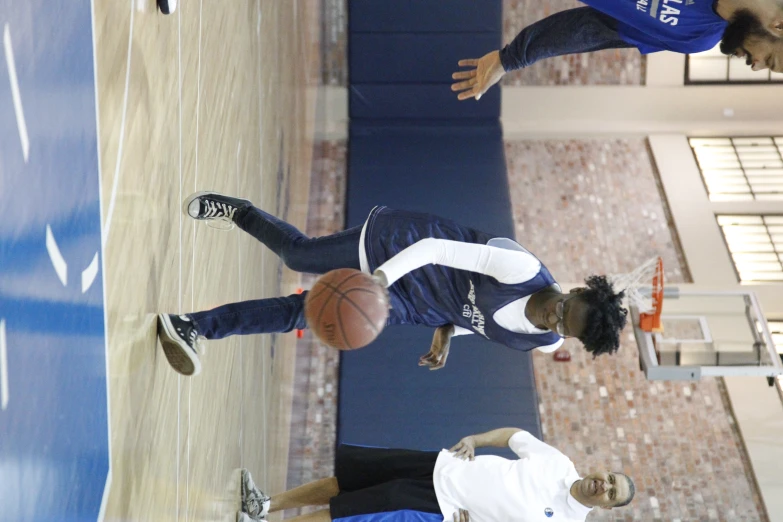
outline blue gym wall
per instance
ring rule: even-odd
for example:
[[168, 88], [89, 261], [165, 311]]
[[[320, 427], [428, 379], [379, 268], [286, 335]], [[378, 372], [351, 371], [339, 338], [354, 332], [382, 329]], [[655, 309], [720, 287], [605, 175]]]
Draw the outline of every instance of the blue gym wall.
[[[349, 79], [350, 129], [346, 226], [361, 225], [375, 205], [429, 212], [493, 233], [513, 238], [514, 230], [500, 122], [500, 88], [491, 89], [480, 101], [458, 102], [449, 85], [460, 58], [478, 57], [502, 45], [502, 2], [465, 0], [409, 0], [390, 2], [383, 0], [356, 0], [349, 2]], [[407, 326], [387, 328], [370, 347], [341, 355], [338, 442], [366, 445], [434, 449], [453, 444], [465, 435], [505, 426], [519, 427], [541, 436], [531, 356], [470, 336], [454, 338], [446, 368], [435, 372], [417, 366], [418, 358], [429, 350], [433, 329]]]

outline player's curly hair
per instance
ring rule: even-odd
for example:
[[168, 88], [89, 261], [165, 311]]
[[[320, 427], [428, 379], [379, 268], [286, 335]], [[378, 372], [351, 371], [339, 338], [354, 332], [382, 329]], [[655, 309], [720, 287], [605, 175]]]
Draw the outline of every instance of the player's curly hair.
[[594, 358], [600, 355], [614, 353], [619, 349], [620, 341], [620, 333], [626, 325], [628, 311], [621, 306], [624, 292], [615, 293], [612, 285], [605, 276], [594, 276], [585, 279], [586, 289], [579, 294], [579, 298], [584, 300], [588, 305], [588, 311], [585, 328], [578, 338], [584, 345], [587, 351], [592, 353]]
[[[775, 41], [774, 37], [768, 33], [758, 16], [748, 9], [739, 9], [734, 14], [725, 29], [720, 42], [720, 49], [723, 54], [728, 55], [732, 55], [743, 48], [748, 37], [753, 36], [770, 41]], [[748, 57], [748, 65], [750, 65], [750, 57]]]

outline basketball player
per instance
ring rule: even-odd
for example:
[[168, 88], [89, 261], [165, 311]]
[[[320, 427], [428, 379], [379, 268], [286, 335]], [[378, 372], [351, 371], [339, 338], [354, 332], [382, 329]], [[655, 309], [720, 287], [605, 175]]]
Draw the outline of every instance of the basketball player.
[[[449, 450], [438, 452], [346, 446], [339, 446], [336, 453], [335, 476], [315, 481], [270, 498], [256, 488], [248, 471], [242, 471], [242, 505], [237, 521], [262, 521], [270, 513], [286, 509], [329, 504], [329, 508], [290, 519], [294, 522], [325, 522], [351, 517], [358, 522], [372, 522], [374, 514], [383, 513], [387, 522], [414, 520], [438, 522], [445, 521], [466, 522], [472, 517], [483, 522], [536, 522], [549, 519], [564, 522], [583, 522], [593, 508], [611, 509], [629, 504], [635, 495], [635, 483], [625, 474], [599, 471], [581, 479], [571, 460], [559, 451], [519, 428], [502, 428], [485, 433], [466, 437]], [[508, 447], [520, 458], [513, 460], [495, 456], [474, 456], [475, 449], [483, 447]]]
[[783, 36], [783, 0], [581, 0], [589, 6], [558, 12], [523, 29], [512, 42], [501, 50], [491, 52], [479, 59], [460, 60], [459, 65], [473, 69], [453, 73], [453, 79], [461, 81], [452, 85], [452, 90], [459, 92], [458, 99], [479, 98], [507, 72], [526, 67], [540, 60], [557, 56], [616, 48], [636, 48], [643, 54], [665, 50], [687, 54], [710, 50], [723, 39], [721, 50], [724, 54], [743, 57], [754, 71], [768, 69], [783, 73], [783, 50], [769, 48], [771, 43]]
[[[426, 325], [436, 328], [430, 351], [420, 359], [419, 365], [437, 369], [445, 365], [452, 336], [474, 334], [524, 352], [535, 349], [547, 352], [555, 351], [567, 336], [578, 338], [593, 357], [619, 349], [619, 334], [626, 323], [627, 310], [621, 307], [622, 292], [616, 294], [606, 276], [591, 276], [584, 287], [564, 293], [541, 261], [515, 241], [481, 232], [436, 216], [381, 207], [374, 208], [364, 224], [327, 237], [309, 238], [294, 227], [253, 206], [250, 201], [202, 191], [187, 198], [184, 211], [194, 219], [205, 221], [229, 221], [256, 238], [278, 255], [291, 270], [320, 274], [339, 268], [354, 268], [373, 275], [388, 292], [391, 308], [387, 325], [409, 324]], [[165, 314], [159, 315], [159, 335], [167, 358], [177, 372], [193, 376], [201, 370], [196, 346], [199, 335], [209, 340], [235, 335], [283, 332], [306, 328], [304, 305], [305, 294], [233, 303], [210, 310], [183, 315]]]

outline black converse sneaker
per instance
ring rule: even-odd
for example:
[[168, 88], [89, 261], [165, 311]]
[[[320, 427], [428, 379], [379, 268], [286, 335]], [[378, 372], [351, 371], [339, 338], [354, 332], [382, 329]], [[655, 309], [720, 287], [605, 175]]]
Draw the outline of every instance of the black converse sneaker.
[[163, 14], [172, 14], [176, 9], [177, 4], [177, 0], [157, 0], [158, 7]]
[[240, 209], [253, 204], [248, 200], [230, 197], [214, 192], [203, 191], [194, 193], [187, 198], [183, 205], [183, 211], [189, 216], [194, 219], [207, 221], [207, 223], [215, 228], [226, 229], [231, 229], [234, 225], [233, 221], [235, 212]]
[[242, 498], [241, 511], [247, 514], [251, 520], [256, 521], [266, 520], [271, 503], [271, 498], [259, 490], [255, 485], [249, 471], [243, 468], [241, 471], [241, 494]]
[[199, 374], [201, 370], [201, 364], [197, 353], [198, 339], [198, 332], [194, 324], [186, 315], [160, 314], [158, 318], [158, 333], [166, 358], [175, 371], [186, 376], [194, 376]]

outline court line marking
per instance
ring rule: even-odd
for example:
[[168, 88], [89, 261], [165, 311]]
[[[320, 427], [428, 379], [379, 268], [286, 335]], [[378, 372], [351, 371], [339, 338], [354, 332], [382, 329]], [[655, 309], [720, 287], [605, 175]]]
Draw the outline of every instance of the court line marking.
[[[203, 8], [203, 0], [199, 0], [199, 23], [198, 46], [197, 81], [196, 120], [195, 168], [194, 177], [194, 192], [198, 190], [199, 156], [199, 149], [200, 93], [201, 65], [201, 56]], [[191, 431], [191, 418], [192, 379], [188, 379], [188, 431], [186, 437], [186, 454], [187, 462], [185, 519], [186, 521], [190, 519], [189, 485], [190, 481]], [[195, 309], [195, 280], [197, 241], [196, 228], [196, 223], [193, 219], [192, 234], [192, 253], [191, 276], [191, 309]]]
[[129, 88], [130, 73], [132, 61], [132, 45], [134, 21], [134, 15], [133, 0], [130, 0], [130, 15], [126, 72], [122, 111], [121, 115], [120, 132], [112, 187], [107, 215], [103, 231], [103, 244], [107, 243], [116, 201], [117, 192], [121, 170], [124, 140]]
[[[179, 314], [182, 310], [182, 286], [183, 238], [182, 209], [181, 211], [183, 185], [182, 178], [182, 74], [181, 47], [181, 13], [184, 6], [181, 3], [177, 11], [178, 25], [178, 85], [179, 117], [179, 184], [177, 213], [179, 217], [179, 265], [178, 288], [178, 303], [177, 308]], [[176, 507], [175, 511], [176, 515], [176, 520], [179, 521], [180, 487], [180, 454], [179, 447], [181, 439], [180, 427], [181, 425], [181, 383], [182, 377], [179, 373], [177, 376], [177, 437], [175, 446], [176, 456]]]
[[6, 322], [4, 318], [0, 322], [0, 410], [6, 410], [8, 405], [9, 399], [8, 370], [6, 339]]
[[[262, 202], [263, 188], [263, 155], [262, 110], [261, 102], [263, 95], [262, 89], [261, 58], [261, 29], [262, 17], [261, 4], [262, 0], [258, 0], [257, 23], [257, 27], [258, 49], [259, 47], [257, 74], [259, 103], [258, 118], [259, 144], [259, 178], [261, 181], [261, 191], [259, 195], [259, 202]], [[264, 277], [265, 269], [265, 256], [262, 250], [260, 265], [261, 283], [262, 295], [267, 295], [264, 293], [265, 287]], [[262, 411], [265, 411], [266, 406], [264, 390], [264, 369], [262, 364], [261, 370], [262, 392]], [[264, 483], [269, 484], [266, 470], [268, 467], [266, 459], [266, 453], [264, 450], [263, 455], [263, 469]], [[262, 351], [262, 360], [268, 336], [264, 335], [260, 343]], [[267, 438], [265, 422], [262, 428], [262, 437]], [[244, 430], [245, 423], [244, 415], [241, 422]]]
[[[243, 435], [244, 427], [244, 400], [241, 399], [244, 391], [244, 372], [243, 341], [242, 336], [239, 336], [239, 361], [240, 372], [239, 379], [240, 385], [239, 389], [240, 395], [240, 422], [238, 439], [240, 458], [240, 467], [244, 467]], [[242, 265], [241, 261], [242, 257], [241, 238], [241, 234], [235, 234], [237, 241], [238, 297], [241, 302], [242, 299]], [[236, 194], [240, 197], [240, 183], [239, 160], [241, 148], [241, 140], [238, 141], [235, 164], [236, 166]]]
[[99, 256], [98, 252], [96, 252], [91, 262], [87, 268], [82, 271], [81, 276], [81, 281], [82, 293], [86, 293], [86, 292], [92, 285], [98, 273], [99, 265]]
[[10, 33], [10, 26], [7, 22], [4, 26], [4, 36], [3, 34], [5, 56], [8, 70], [10, 84], [16, 117], [18, 129], [24, 160], [27, 164], [29, 156], [29, 140], [19, 87], [17, 74]]
[[[111, 396], [109, 346], [109, 333], [108, 308], [105, 261], [106, 257], [105, 243], [101, 236], [99, 267], [102, 284], [104, 339], [105, 361], [105, 373], [107, 421], [107, 439], [109, 457], [108, 462], [109, 467], [100, 505], [98, 517], [99, 522], [104, 521], [113, 480], [113, 462], [111, 412]], [[96, 135], [96, 147], [99, 191], [99, 217], [101, 226], [103, 227], [104, 212], [103, 179], [102, 160], [100, 142], [100, 112], [98, 82], [97, 35], [95, 24], [95, 1], [91, 0], [91, 21], [92, 41], [94, 97], [95, 101]]]
[[67, 286], [67, 265], [54, 237], [49, 224], [46, 224], [46, 248], [53, 266], [57, 275], [63, 286]]
[[[261, 180], [261, 193], [258, 201], [263, 202], [263, 185], [264, 181], [263, 172], [263, 98], [264, 100], [262, 69], [263, 62], [261, 51], [258, 56], [259, 106], [259, 151], [260, 155], [259, 166], [259, 177]], [[261, 370], [263, 426], [264, 433], [263, 438], [263, 467], [264, 483], [269, 485], [268, 474], [269, 462], [268, 464], [267, 441], [268, 434], [267, 425], [267, 399], [266, 395], [267, 381], [266, 377], [267, 369], [263, 364]], [[265, 270], [267, 251], [263, 250], [261, 256], [261, 287], [262, 295], [266, 295], [266, 283]], [[269, 335], [264, 335], [261, 342], [262, 352], [262, 361], [269, 355], [271, 340]], [[258, 22], [257, 22], [259, 29], [262, 21], [261, 6], [262, 0], [259, 0]], [[262, 49], [261, 32], [258, 30], [258, 44], [259, 50]], [[279, 54], [275, 52], [275, 57]]]

